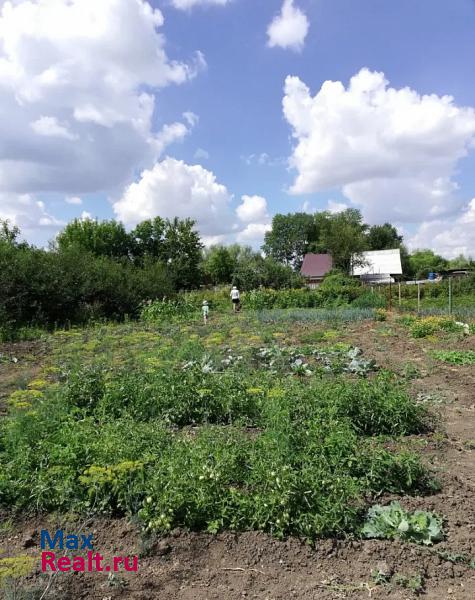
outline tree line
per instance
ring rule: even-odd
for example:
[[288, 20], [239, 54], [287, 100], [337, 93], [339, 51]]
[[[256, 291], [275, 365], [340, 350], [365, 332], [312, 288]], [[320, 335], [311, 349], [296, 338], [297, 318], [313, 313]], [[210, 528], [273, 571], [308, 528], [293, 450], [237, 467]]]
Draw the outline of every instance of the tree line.
[[46, 325], [87, 322], [92, 319], [119, 319], [137, 314], [143, 301], [156, 298], [172, 297], [181, 290], [195, 289], [204, 285], [236, 284], [243, 290], [267, 287], [276, 289], [301, 287], [304, 283], [298, 271], [306, 252], [327, 252], [332, 254], [335, 270], [348, 274], [352, 256], [367, 250], [377, 250], [400, 247], [403, 260], [404, 273], [408, 276], [423, 277], [430, 271], [439, 271], [452, 266], [457, 267], [474, 266], [473, 261], [464, 257], [450, 262], [426, 249], [409, 254], [398, 231], [389, 223], [369, 227], [355, 208], [336, 214], [325, 212], [313, 214], [299, 213], [275, 215], [271, 229], [266, 235], [261, 252], [237, 244], [205, 248], [192, 219], [163, 219], [159, 217], [141, 222], [129, 232], [122, 223], [112, 220], [75, 219], [62, 230], [47, 250], [35, 247], [21, 240], [18, 228], [0, 221], [0, 327], [14, 327], [32, 323]]
[[290, 265], [295, 269], [300, 269], [304, 255], [309, 252], [332, 254], [334, 267], [345, 274], [350, 272], [352, 257], [358, 258], [365, 251], [393, 249], [400, 248], [403, 273], [408, 278], [424, 278], [431, 272], [440, 272], [448, 269], [465, 268], [475, 268], [475, 261], [462, 255], [450, 261], [428, 249], [417, 250], [410, 254], [404, 243], [403, 237], [391, 223], [370, 226], [364, 222], [360, 210], [350, 209], [334, 214], [327, 211], [310, 214], [304, 213], [278, 214], [274, 216], [271, 230], [266, 233], [263, 249], [266, 255], [274, 258], [283, 264]]

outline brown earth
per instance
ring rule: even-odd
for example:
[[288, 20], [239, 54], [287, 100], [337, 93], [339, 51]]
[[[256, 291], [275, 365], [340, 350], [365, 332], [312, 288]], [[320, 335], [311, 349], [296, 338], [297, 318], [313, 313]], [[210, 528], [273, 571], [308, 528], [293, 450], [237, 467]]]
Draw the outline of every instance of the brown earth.
[[[475, 596], [475, 570], [461, 560], [461, 554], [471, 559], [475, 554], [475, 370], [473, 366], [455, 367], [435, 361], [427, 353], [430, 342], [410, 338], [403, 329], [371, 323], [349, 327], [345, 334], [346, 340], [359, 346], [380, 365], [403, 374], [409, 370], [417, 377], [409, 382], [414, 395], [422, 394], [441, 415], [438, 431], [428, 436], [414, 436], [407, 440], [408, 446], [421, 452], [443, 483], [441, 491], [431, 496], [402, 498], [404, 508], [431, 510], [445, 516], [446, 541], [430, 548], [390, 541], [351, 541], [323, 540], [313, 549], [295, 538], [280, 542], [263, 533], [222, 534], [212, 535], [175, 530], [170, 536], [145, 547], [136, 527], [125, 520], [95, 520], [82, 524], [85, 532], [94, 532], [95, 547], [106, 557], [141, 554], [138, 573], [125, 573], [109, 581], [106, 574], [62, 574], [50, 581], [39, 573], [39, 531], [42, 527], [51, 531], [62, 524], [51, 517], [4, 525], [0, 538], [1, 556], [27, 554], [37, 560], [37, 571], [25, 582], [44, 590], [50, 582], [49, 592], [42, 597], [62, 600], [80, 598], [86, 599], [229, 600], [248, 598], [271, 600], [294, 598], [318, 600], [378, 598], [400, 599], [415, 598], [418, 593], [407, 587], [410, 576], [420, 576], [423, 582], [422, 595], [429, 600], [473, 600]], [[475, 336], [469, 338], [444, 340], [444, 349], [475, 349]], [[392, 577], [392, 584], [377, 584], [371, 576], [375, 570]], [[395, 575], [407, 577], [397, 584]], [[78, 529], [71, 525], [65, 528], [72, 533]]]

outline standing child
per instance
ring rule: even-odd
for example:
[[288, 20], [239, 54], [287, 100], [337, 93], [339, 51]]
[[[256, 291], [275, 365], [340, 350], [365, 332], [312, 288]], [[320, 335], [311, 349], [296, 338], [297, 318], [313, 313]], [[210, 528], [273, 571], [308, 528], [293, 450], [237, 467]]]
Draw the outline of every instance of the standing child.
[[202, 310], [204, 322], [205, 326], [208, 322], [209, 314], [209, 309], [208, 302], [205, 300], [204, 299], [202, 306]]

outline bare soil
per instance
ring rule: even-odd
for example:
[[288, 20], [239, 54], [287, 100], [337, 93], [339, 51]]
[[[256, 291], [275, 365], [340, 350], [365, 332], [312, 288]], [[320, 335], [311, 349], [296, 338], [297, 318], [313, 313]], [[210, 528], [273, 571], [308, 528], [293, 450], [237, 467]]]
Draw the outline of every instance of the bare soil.
[[[420, 593], [429, 600], [473, 600], [475, 596], [475, 570], [466, 562], [459, 562], [461, 555], [472, 558], [475, 554], [475, 366], [455, 367], [433, 360], [427, 351], [431, 346], [441, 348], [441, 343], [411, 339], [404, 329], [390, 324], [367, 323], [350, 326], [345, 333], [345, 340], [360, 347], [381, 366], [404, 374], [409, 363], [417, 369], [410, 385], [414, 395], [423, 394], [440, 414], [438, 431], [428, 436], [414, 436], [406, 441], [411, 449], [421, 452], [443, 483], [441, 491], [431, 496], [402, 498], [401, 502], [406, 508], [431, 510], [445, 516], [446, 541], [429, 548], [390, 541], [366, 540], [321, 540], [314, 549], [297, 539], [278, 541], [265, 534], [252, 532], [237, 534], [226, 533], [214, 535], [177, 530], [145, 548], [137, 527], [124, 519], [116, 520], [95, 519], [83, 525], [86, 532], [94, 532], [95, 549], [108, 558], [114, 555], [140, 555], [138, 573], [125, 573], [109, 581], [106, 574], [61, 574], [53, 580], [45, 598], [66, 599], [84, 598], [91, 599], [230, 600], [246, 598], [272, 600], [293, 598], [327, 600], [341, 598], [357, 599], [368, 598], [413, 599]], [[45, 588], [49, 580], [39, 570], [39, 532], [42, 527], [51, 530], [65, 523], [50, 516], [13, 523], [0, 534], [0, 556], [27, 554], [37, 559], [37, 569], [23, 584]], [[462, 339], [443, 339], [443, 349], [475, 349], [475, 336]], [[392, 584], [377, 585], [372, 577], [374, 570], [392, 576]], [[406, 587], [411, 576], [420, 576], [424, 587], [416, 591]], [[0, 385], [0, 394], [8, 388], [8, 377]], [[72, 524], [65, 528], [73, 533], [76, 527]], [[396, 574], [407, 578], [396, 583]]]

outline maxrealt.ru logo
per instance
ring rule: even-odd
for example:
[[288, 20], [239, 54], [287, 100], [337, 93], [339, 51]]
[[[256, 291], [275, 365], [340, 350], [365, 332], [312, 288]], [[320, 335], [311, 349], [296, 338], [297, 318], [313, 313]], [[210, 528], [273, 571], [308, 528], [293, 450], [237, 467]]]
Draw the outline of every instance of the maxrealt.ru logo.
[[[41, 557], [41, 566], [42, 572], [54, 571], [67, 572], [117, 572], [123, 570], [135, 573], [138, 569], [138, 556], [113, 556], [111, 561], [105, 561], [105, 557], [98, 552], [94, 552], [93, 534], [67, 534], [62, 530], [57, 530], [52, 536], [48, 530], [42, 530], [40, 546], [43, 551]], [[68, 555], [69, 551], [86, 553], [85, 556], [79, 555]]]

